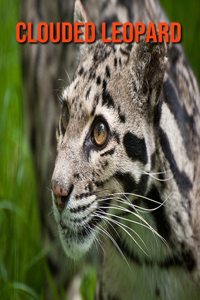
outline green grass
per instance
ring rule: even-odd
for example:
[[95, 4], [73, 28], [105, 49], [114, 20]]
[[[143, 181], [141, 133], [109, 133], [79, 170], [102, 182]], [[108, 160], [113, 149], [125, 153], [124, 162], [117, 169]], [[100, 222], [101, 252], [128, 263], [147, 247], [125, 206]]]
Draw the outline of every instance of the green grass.
[[[17, 43], [15, 37], [15, 27], [19, 17], [19, 7], [20, 1], [8, 1], [0, 1], [0, 299], [40, 299], [44, 289], [44, 267], [41, 269], [45, 262], [42, 256], [38, 256], [41, 251], [41, 238], [40, 223], [38, 211], [37, 190], [32, 160], [28, 146], [25, 128], [23, 110], [21, 69], [20, 62], [20, 47]], [[29, 263], [38, 257], [33, 264]]]
[[199, 15], [200, 9], [200, 0], [175, 0], [177, 1], [171, 0], [159, 0], [166, 13], [170, 19], [171, 22], [179, 22], [182, 27], [182, 40], [181, 42], [194, 72], [197, 77], [199, 84], [200, 82], [200, 71], [199, 64], [200, 60], [199, 56], [200, 42], [200, 37], [199, 33], [200, 21]]
[[[1, 0], [0, 3], [0, 300], [45, 299], [45, 290], [46, 282], [50, 286], [54, 299], [60, 299], [54, 285], [45, 257], [47, 253], [51, 249], [42, 249], [42, 242], [37, 195], [37, 189], [32, 159], [28, 145], [24, 117], [22, 93], [22, 84], [20, 58], [20, 45], [16, 43], [15, 32], [15, 27], [19, 19], [20, 0]], [[180, 22], [183, 28], [183, 44], [192, 66], [199, 80], [200, 78], [199, 58], [200, 40], [198, 31], [199, 19], [199, 1], [176, 1], [162, 0], [161, 3], [170, 17], [171, 21], [175, 21]], [[96, 272], [89, 268], [86, 272], [81, 287], [82, 296], [86, 300], [92, 300], [96, 278]], [[64, 299], [64, 288], [62, 293]]]

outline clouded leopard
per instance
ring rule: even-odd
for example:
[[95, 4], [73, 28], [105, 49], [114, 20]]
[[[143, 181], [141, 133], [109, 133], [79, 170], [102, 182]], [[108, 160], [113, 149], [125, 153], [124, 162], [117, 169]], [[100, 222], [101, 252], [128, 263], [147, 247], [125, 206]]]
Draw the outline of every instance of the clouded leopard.
[[[62, 93], [62, 110], [57, 131], [58, 151], [52, 178], [53, 207], [61, 241], [67, 255], [77, 259], [90, 250], [92, 244], [95, 243], [103, 253], [99, 264], [99, 276], [96, 295], [96, 299], [110, 300], [155, 299], [199, 299], [200, 295], [200, 156], [200, 99], [197, 83], [180, 45], [148, 42], [143, 39], [138, 43], [105, 44], [100, 39], [92, 44], [84, 44], [81, 48], [81, 57], [72, 82]], [[156, 0], [145, 1], [142, 10], [138, 1], [133, 1], [132, 10], [129, 17], [132, 22], [140, 21], [146, 24], [150, 22], [168, 21]], [[79, 0], [75, 0], [75, 16], [80, 20], [88, 21], [87, 16]], [[113, 8], [113, 1], [106, 3], [108, 10]], [[122, 22], [126, 21], [122, 14]]]

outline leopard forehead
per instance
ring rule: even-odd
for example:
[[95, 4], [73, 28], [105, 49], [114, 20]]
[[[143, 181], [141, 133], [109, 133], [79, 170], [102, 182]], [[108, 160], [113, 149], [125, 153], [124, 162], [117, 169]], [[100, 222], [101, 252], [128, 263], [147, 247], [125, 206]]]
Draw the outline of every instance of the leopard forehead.
[[133, 132], [134, 127], [134, 133], [139, 138], [149, 140], [150, 134], [150, 128], [145, 115], [143, 107], [142, 113], [138, 112], [137, 98], [139, 93], [134, 86], [138, 79], [134, 72], [134, 58], [135, 44], [129, 44], [123, 43], [118, 45], [114, 44], [107, 44], [97, 41], [96, 43], [88, 47], [79, 64], [75, 73], [72, 83], [64, 90], [62, 98], [68, 103], [70, 114], [70, 118], [66, 134], [60, 136], [58, 144], [58, 149], [60, 144], [70, 143], [72, 146], [77, 145], [82, 146], [92, 127], [93, 121], [99, 116], [106, 120], [109, 128], [114, 136], [120, 137], [121, 142], [128, 132]]
[[[99, 104], [99, 106], [108, 108], [112, 110], [116, 109], [119, 110], [119, 106], [123, 105], [123, 97], [126, 97], [126, 111], [132, 104], [131, 94], [129, 88], [125, 82], [127, 83], [129, 77], [129, 63], [131, 56], [132, 49], [135, 47], [135, 44], [126, 44], [124, 43], [119, 45], [113, 44], [107, 44], [97, 41], [96, 43], [88, 47], [79, 64], [75, 73], [73, 82], [65, 90], [62, 97], [67, 100], [72, 110], [80, 120], [83, 120], [88, 114], [93, 116], [96, 112]], [[124, 120], [122, 116], [120, 120]]]

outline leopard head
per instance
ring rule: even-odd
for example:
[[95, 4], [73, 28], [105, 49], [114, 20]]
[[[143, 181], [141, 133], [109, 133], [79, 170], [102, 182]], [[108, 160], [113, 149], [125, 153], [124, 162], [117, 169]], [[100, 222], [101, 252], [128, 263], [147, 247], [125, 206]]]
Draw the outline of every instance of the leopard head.
[[108, 210], [112, 216], [113, 206], [116, 214], [120, 211], [120, 206], [124, 208], [124, 199], [130, 193], [143, 194], [147, 192], [151, 179], [146, 174], [155, 168], [155, 149], [156, 139], [154, 135], [155, 129], [159, 122], [160, 110], [160, 92], [166, 65], [166, 45], [162, 43], [147, 43], [143, 40], [138, 43], [104, 44], [98, 39], [93, 45], [86, 45], [71, 84], [62, 93], [62, 109], [57, 132], [58, 152], [52, 177], [53, 209], [63, 247], [69, 257], [78, 258], [90, 249], [97, 236], [105, 233], [104, 227], [106, 223]]

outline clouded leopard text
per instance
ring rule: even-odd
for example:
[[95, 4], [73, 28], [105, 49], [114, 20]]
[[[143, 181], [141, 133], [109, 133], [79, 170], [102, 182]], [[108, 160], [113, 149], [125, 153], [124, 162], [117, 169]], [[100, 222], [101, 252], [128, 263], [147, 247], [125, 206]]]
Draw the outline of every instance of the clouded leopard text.
[[[28, 42], [29, 43], [46, 43], [49, 41], [53, 43], [60, 43], [58, 42], [67, 43], [73, 42], [78, 43], [83, 43], [84, 41], [88, 43], [92, 43], [96, 40], [96, 35], [95, 24], [91, 22], [84, 23], [82, 22], [77, 22], [73, 24], [67, 22], [59, 23], [55, 23], [51, 22], [48, 24], [44, 22], [40, 22], [37, 27], [37, 32], [33, 31], [33, 27], [31, 22], [26, 23], [22, 22], [18, 22], [16, 26], [16, 38], [17, 42], [22, 43]], [[168, 42], [177, 43], [181, 41], [181, 26], [178, 22], [173, 22], [170, 24], [164, 22], [160, 22], [157, 28], [153, 22], [150, 22], [147, 27], [143, 22], [138, 22], [133, 25], [132, 23], [128, 22], [123, 24], [119, 22], [112, 22], [112, 36], [108, 37], [106, 33], [106, 23], [102, 23], [101, 30], [101, 36], [102, 42], [109, 43], [119, 43], [123, 42], [129, 43], [134, 41], [139, 42], [140, 36], [146, 35], [146, 42], [164, 42], [162, 41]], [[156, 31], [158, 28], [158, 41], [157, 38]]]

